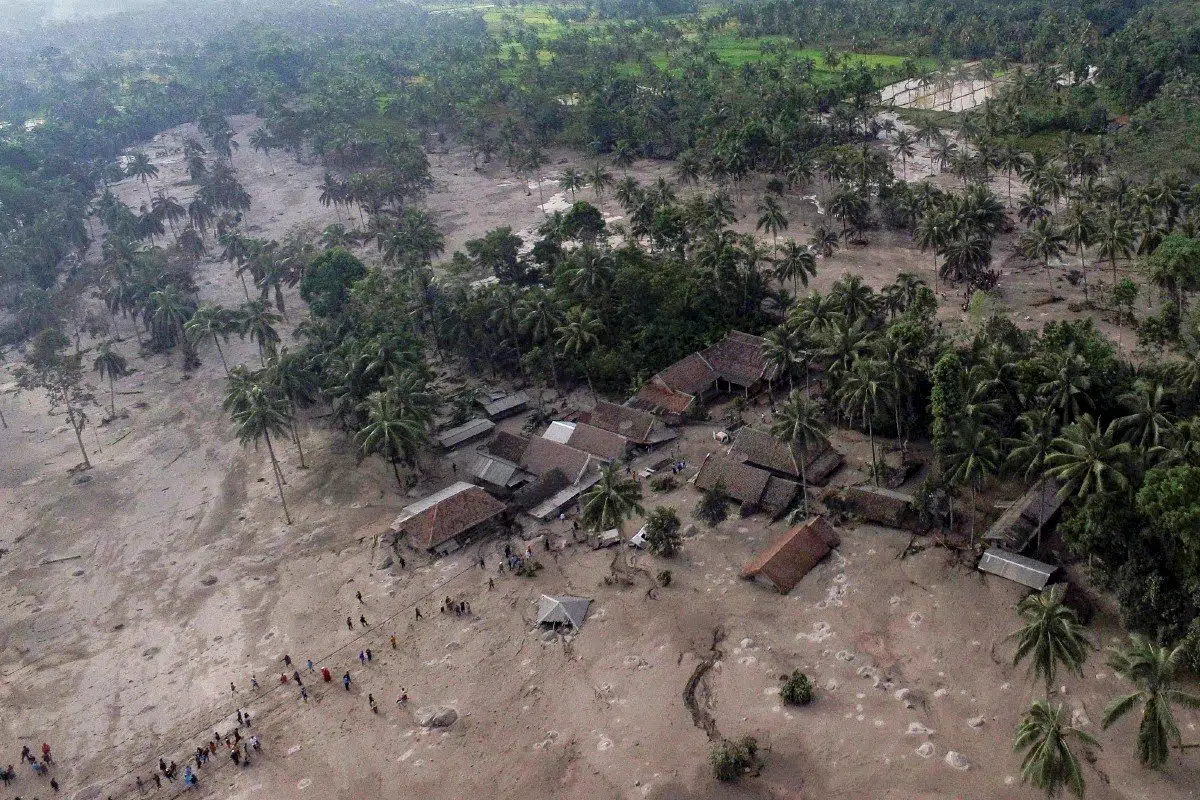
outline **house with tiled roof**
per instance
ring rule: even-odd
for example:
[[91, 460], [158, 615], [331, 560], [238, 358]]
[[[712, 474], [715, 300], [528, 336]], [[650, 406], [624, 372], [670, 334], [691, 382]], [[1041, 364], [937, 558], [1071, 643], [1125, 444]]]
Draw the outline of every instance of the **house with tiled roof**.
[[800, 478], [802, 474], [801, 464], [805, 465], [803, 474], [809, 485], [823, 486], [828, 479], [843, 463], [844, 457], [826, 439], [810, 448], [782, 443], [768, 432], [750, 427], [744, 427], [737, 432], [729, 450], [729, 455], [734, 459], [763, 468], [782, 477]]
[[581, 421], [591, 425], [623, 436], [631, 442], [640, 445], [649, 446], [674, 439], [676, 435], [665, 427], [662, 422], [652, 414], [637, 408], [619, 405], [602, 400], [598, 400], [594, 408], [581, 416]]
[[760, 509], [774, 518], [781, 516], [791, 505], [799, 494], [800, 487], [798, 483], [772, 474], [767, 470], [730, 458], [726, 453], [708, 453], [693, 481], [697, 489], [708, 491], [720, 486], [729, 498], [747, 507]]
[[823, 517], [817, 516], [790, 529], [744, 567], [741, 575], [749, 580], [762, 579], [769, 583], [782, 594], [786, 594], [833, 549], [840, 545], [840, 538]]
[[709, 399], [722, 391], [736, 391], [751, 394], [759, 391], [775, 377], [775, 370], [764, 361], [762, 350], [765, 339], [738, 331], [731, 331], [718, 342], [673, 364], [653, 377], [628, 403], [633, 407], [665, 414], [682, 416], [695, 402]]
[[391, 526], [398, 538], [405, 537], [412, 548], [441, 555], [457, 550], [471, 540], [489, 534], [501, 524], [506, 512], [506, 506], [482, 489], [467, 482], [457, 482], [448, 487], [404, 508]]

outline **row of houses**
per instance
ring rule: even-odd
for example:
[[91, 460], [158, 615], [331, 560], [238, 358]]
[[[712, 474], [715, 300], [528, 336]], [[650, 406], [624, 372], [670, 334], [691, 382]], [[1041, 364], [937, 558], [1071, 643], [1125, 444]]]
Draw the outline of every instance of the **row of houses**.
[[[574, 421], [556, 420], [539, 436], [494, 431], [495, 425], [491, 419], [479, 419], [441, 433], [439, 440], [448, 451], [484, 437], [466, 471], [471, 482], [460, 481], [403, 509], [392, 525], [396, 541], [405, 540], [412, 547], [442, 556], [513, 522], [522, 513], [540, 521], [551, 519], [573, 503], [599, 479], [602, 465], [630, 457], [635, 450], [668, 442], [677, 435], [647, 411], [599, 401], [594, 409]], [[497, 413], [509, 413], [518, 404], [508, 403], [494, 409]]]

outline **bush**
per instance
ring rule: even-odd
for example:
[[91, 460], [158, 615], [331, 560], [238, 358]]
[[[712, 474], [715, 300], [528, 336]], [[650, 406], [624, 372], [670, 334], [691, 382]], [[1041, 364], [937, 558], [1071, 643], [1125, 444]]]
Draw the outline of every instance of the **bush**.
[[705, 490], [695, 512], [696, 516], [711, 527], [725, 520], [728, 515], [728, 499], [722, 486], [717, 486], [712, 489]]
[[310, 264], [300, 282], [299, 292], [315, 316], [332, 317], [338, 315], [345, 304], [351, 285], [360, 280], [366, 275], [366, 269], [361, 261], [344, 248], [333, 248], [317, 256]]
[[516, 570], [516, 576], [532, 578], [536, 576], [538, 572], [544, 568], [540, 562], [534, 559], [526, 558]]
[[784, 702], [793, 705], [808, 705], [814, 698], [813, 686], [808, 676], [798, 670], [794, 670], [790, 677], [786, 679], [781, 687], [780, 695]]
[[657, 580], [660, 586], [667, 587], [671, 584], [673, 577], [671, 570], [666, 569], [659, 572], [657, 576]]
[[757, 764], [757, 740], [751, 736], [747, 736], [737, 741], [726, 739], [714, 746], [710, 754], [710, 761], [716, 778], [721, 781], [733, 781], [755, 768]]
[[674, 490], [678, 485], [677, 481], [674, 475], [668, 474], [662, 474], [651, 479], [650, 484], [652, 491], [662, 493], [668, 492]]
[[675, 510], [667, 506], [658, 506], [650, 512], [646, 520], [646, 532], [645, 537], [647, 548], [652, 554], [664, 557], [672, 557], [678, 552], [681, 542], [681, 523]]

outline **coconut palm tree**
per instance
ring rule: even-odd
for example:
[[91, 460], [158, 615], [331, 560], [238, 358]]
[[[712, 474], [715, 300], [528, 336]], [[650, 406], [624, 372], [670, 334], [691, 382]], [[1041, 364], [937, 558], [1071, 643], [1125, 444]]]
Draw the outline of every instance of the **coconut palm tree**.
[[270, 310], [266, 302], [260, 299], [249, 301], [240, 308], [237, 313], [238, 331], [243, 338], [248, 337], [257, 344], [261, 363], [265, 367], [267, 349], [272, 349], [282, 339], [274, 326], [281, 321], [281, 317]]
[[1065, 244], [1076, 248], [1079, 257], [1086, 302], [1088, 298], [1087, 269], [1084, 257], [1084, 250], [1093, 244], [1097, 235], [1096, 225], [1091, 215], [1081, 202], [1075, 202], [1069, 206], [1065, 215], [1061, 229]]
[[1113, 424], [1103, 431], [1091, 415], [1085, 414], [1069, 426], [1052, 443], [1053, 452], [1046, 457], [1046, 473], [1064, 484], [1059, 491], [1065, 496], [1073, 496], [1082, 501], [1092, 494], [1102, 494], [1127, 488], [1128, 480], [1125, 473], [1129, 451], [1129, 444], [1115, 441]]
[[254, 151], [261, 151], [267, 159], [272, 174], [276, 174], [270, 160], [269, 153], [275, 143], [274, 138], [262, 126], [249, 133], [248, 141]]
[[589, 352], [599, 343], [599, 336], [603, 329], [601, 321], [593, 311], [582, 306], [575, 306], [568, 310], [562, 322], [555, 330], [557, 337], [556, 345], [559, 351], [568, 358], [573, 357], [581, 363], [594, 399], [596, 395], [585, 356]]
[[148, 186], [149, 179], [158, 177], [159, 171], [151, 160], [149, 155], [142, 151], [136, 151], [131, 156], [125, 170], [126, 175], [140, 179], [146, 189], [148, 197], [152, 203], [153, 199]]
[[937, 213], [930, 212], [920, 216], [914, 237], [914, 242], [923, 250], [928, 250], [932, 252], [933, 258], [934, 291], [937, 292], [937, 281], [939, 273], [937, 261], [937, 256], [952, 239], [950, 225]]
[[1119, 400], [1131, 413], [1114, 421], [1115, 429], [1121, 439], [1140, 451], [1144, 455], [1166, 444], [1174, 431], [1174, 416], [1167, 410], [1172, 407], [1169, 390], [1159, 381], [1144, 380], [1138, 382], [1134, 391], [1121, 395]]
[[916, 138], [906, 129], [902, 129], [896, 134], [892, 147], [893, 155], [900, 158], [902, 162], [902, 175], [907, 179], [907, 171], [906, 166], [907, 158], [914, 157]]
[[777, 256], [775, 264], [775, 276], [781, 283], [790, 280], [793, 284], [794, 291], [798, 294], [801, 285], [808, 286], [809, 276], [815, 276], [816, 272], [815, 257], [809, 248], [794, 241], [786, 241], [782, 249], [782, 253]]
[[766, 195], [758, 207], [759, 217], [756, 224], [756, 230], [764, 231], [772, 236], [774, 253], [778, 254], [778, 245], [777, 240], [779, 233], [784, 232], [788, 229], [789, 222], [777, 198], [771, 195]]
[[205, 337], [211, 337], [217, 350], [225, 371], [228, 377], [230, 370], [221, 347], [221, 340], [228, 342], [229, 336], [235, 329], [235, 320], [229, 311], [218, 305], [207, 303], [201, 305], [191, 316], [184, 326], [184, 334], [194, 349]]
[[996, 155], [996, 167], [1005, 172], [1007, 180], [1008, 205], [1012, 206], [1013, 202], [1012, 197], [1013, 174], [1022, 174], [1028, 166], [1028, 160], [1023, 152], [1013, 144], [1009, 143], [1000, 147]]
[[251, 443], [257, 444], [260, 439], [265, 441], [273, 467], [278, 492], [288, 525], [293, 524], [283, 491], [282, 473], [272, 445], [271, 435], [284, 435], [289, 423], [287, 401], [275, 391], [258, 385], [250, 385], [233, 404], [232, 416], [238, 438], [243, 445]]
[[803, 341], [800, 333], [785, 323], [769, 330], [765, 335], [762, 350], [762, 359], [765, 365], [771, 368], [777, 376], [787, 376], [789, 392], [794, 388], [794, 372], [802, 364], [804, 355], [802, 348]]
[[1173, 715], [1172, 706], [1179, 705], [1192, 709], [1200, 709], [1200, 696], [1188, 693], [1176, 686], [1176, 673], [1186, 654], [1186, 644], [1180, 644], [1172, 649], [1152, 644], [1144, 637], [1134, 634], [1129, 648], [1114, 648], [1107, 663], [1115, 673], [1134, 684], [1137, 691], [1114, 699], [1103, 715], [1102, 726], [1107, 729], [1140, 702], [1143, 707], [1137, 738], [1138, 760], [1145, 766], [1158, 770], [1167, 761], [1171, 744], [1182, 745], [1181, 733]]
[[[551, 297], [546, 291], [534, 289], [525, 293], [517, 303], [517, 312], [520, 332], [528, 335], [537, 345], [549, 345], [561, 321], [561, 313]], [[545, 349], [550, 365], [552, 377], [557, 391], [559, 385], [553, 348], [547, 346]]]
[[403, 488], [397, 464], [402, 460], [411, 467], [415, 465], [418, 452], [428, 442], [428, 426], [417, 409], [400, 401], [392, 392], [374, 392], [367, 397], [362, 409], [366, 424], [355, 436], [362, 455], [378, 454], [391, 464], [398, 487]]
[[291, 352], [286, 346], [273, 352], [267, 361], [263, 378], [266, 385], [272, 387], [286, 399], [289, 407], [289, 425], [294, 443], [298, 451], [301, 469], [307, 468], [297, 426], [298, 410], [311, 405], [316, 399], [318, 392], [318, 381], [314, 373], [310, 371], [305, 359], [301, 354]]
[[891, 396], [891, 387], [882, 364], [875, 359], [860, 356], [855, 358], [850, 369], [838, 386], [838, 399], [847, 416], [852, 422], [857, 412], [868, 431], [872, 466], [872, 478], [875, 485], [879, 486], [879, 471], [873, 432], [873, 421], [881, 409], [891, 404], [896, 399]]
[[803, 513], [808, 516], [807, 487], [807, 453], [824, 442], [829, 426], [818, 405], [799, 391], [793, 389], [777, 413], [776, 420], [771, 429], [771, 434], [780, 441], [800, 451], [803, 455], [798, 459], [802, 486], [802, 497]]
[[587, 174], [587, 182], [592, 188], [594, 194], [597, 200], [602, 199], [604, 194], [613, 184], [614, 179], [612, 173], [600, 163], [596, 163], [593, 167]]
[[1096, 233], [1096, 242], [1099, 246], [1099, 256], [1110, 261], [1115, 286], [1117, 279], [1116, 262], [1118, 258], [1130, 258], [1134, 250], [1135, 240], [1133, 228], [1125, 214], [1114, 206], [1108, 210], [1102, 218]]
[[1066, 250], [1065, 238], [1060, 230], [1047, 218], [1040, 218], [1032, 226], [1021, 234], [1018, 243], [1018, 251], [1028, 259], [1042, 262], [1050, 288], [1052, 294], [1054, 286], [1050, 282], [1050, 274], [1049, 265], [1051, 260], [1060, 258]]
[[831, 258], [840, 243], [840, 238], [838, 234], [835, 230], [830, 230], [822, 226], [818, 226], [810, 237], [808, 243], [810, 248], [814, 249], [826, 258]]
[[1099, 747], [1098, 741], [1085, 732], [1069, 725], [1062, 705], [1053, 708], [1045, 701], [1035, 700], [1017, 728], [1013, 749], [1024, 754], [1022, 760], [1022, 781], [1045, 791], [1049, 799], [1058, 796], [1064, 788], [1075, 797], [1083, 798], [1085, 783], [1079, 759], [1071, 747], [1071, 739], [1077, 740], [1085, 747]]
[[578, 169], [572, 166], [568, 166], [559, 174], [558, 181], [562, 189], [570, 192], [572, 201], [574, 202], [577, 191], [583, 188], [585, 184], [583, 176]]
[[967, 417], [955, 429], [951, 437], [951, 449], [946, 458], [947, 477], [951, 484], [957, 486], [967, 486], [970, 494], [970, 540], [973, 547], [975, 538], [976, 494], [979, 487], [986, 478], [998, 472], [1001, 461], [998, 435], [992, 426], [975, 418]]
[[114, 349], [111, 341], [103, 341], [97, 349], [97, 355], [93, 362], [93, 370], [99, 373], [102, 379], [106, 377], [110, 385], [110, 415], [115, 418], [115, 380], [129, 374], [126, 358]]
[[1077, 676], [1081, 676], [1089, 645], [1075, 612], [1064, 604], [1065, 584], [1055, 584], [1038, 593], [1026, 596], [1016, 605], [1017, 614], [1025, 624], [1006, 638], [1018, 643], [1012, 662], [1015, 667], [1028, 659], [1030, 678], [1044, 682], [1048, 698], [1060, 669]]
[[614, 461], [605, 465], [601, 470], [600, 479], [581, 496], [580, 517], [583, 526], [594, 531], [601, 531], [619, 527], [624, 520], [635, 514], [644, 513], [640, 502], [642, 495], [640, 483], [624, 475], [619, 465]]
[[[1008, 442], [1011, 449], [1004, 465], [1009, 470], [1020, 475], [1027, 480], [1038, 480], [1044, 475], [1046, 458], [1051, 454], [1058, 419], [1046, 408], [1034, 408], [1023, 413], [1017, 418], [1021, 428], [1021, 434]], [[1045, 508], [1045, 496], [1042, 492], [1040, 500], [1037, 549], [1040, 549], [1040, 537], [1046, 521]]]
[[194, 310], [194, 306], [191, 301], [177, 286], [170, 285], [163, 289], [150, 292], [147, 298], [147, 309], [153, 334], [157, 341], [169, 347], [179, 341], [183, 344], [185, 369], [192, 364], [192, 352], [191, 347], [184, 334], [183, 327], [190, 318]]

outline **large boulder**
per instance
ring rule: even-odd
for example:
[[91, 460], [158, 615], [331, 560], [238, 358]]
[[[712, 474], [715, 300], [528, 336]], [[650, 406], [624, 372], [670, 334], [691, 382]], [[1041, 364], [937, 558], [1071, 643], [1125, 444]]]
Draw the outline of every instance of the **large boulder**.
[[458, 718], [457, 712], [454, 708], [446, 706], [426, 706], [418, 709], [415, 713], [415, 720], [419, 726], [430, 728], [443, 728], [451, 726]]

